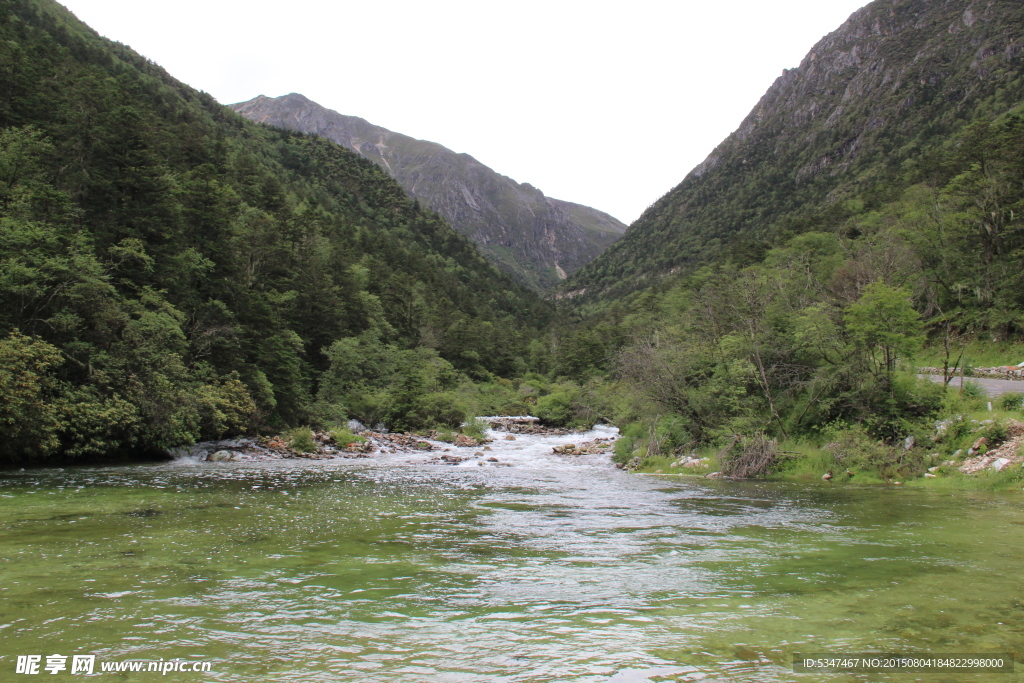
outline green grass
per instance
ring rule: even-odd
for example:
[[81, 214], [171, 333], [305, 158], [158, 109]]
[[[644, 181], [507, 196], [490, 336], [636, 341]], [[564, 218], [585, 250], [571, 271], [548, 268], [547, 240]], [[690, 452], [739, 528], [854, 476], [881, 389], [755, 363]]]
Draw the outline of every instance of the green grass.
[[906, 485], [913, 487], [940, 490], [1021, 491], [1024, 487], [1024, 469], [1017, 464], [1001, 472], [985, 471], [972, 475], [966, 475], [954, 469], [950, 472], [933, 478], [924, 478], [907, 481]]
[[344, 446], [353, 443], [361, 443], [366, 441], [366, 438], [352, 433], [348, 428], [340, 427], [329, 431], [331, 437], [335, 442], [337, 444]]
[[[1007, 365], [1016, 365], [1024, 360], [1024, 345], [1019, 342], [995, 342], [976, 340], [968, 343], [965, 350], [963, 365], [967, 367], [991, 367]], [[925, 348], [915, 360], [919, 366], [942, 367], [944, 351], [940, 343]], [[959, 354], [959, 347], [952, 354], [951, 363], [955, 362], [956, 358]]]

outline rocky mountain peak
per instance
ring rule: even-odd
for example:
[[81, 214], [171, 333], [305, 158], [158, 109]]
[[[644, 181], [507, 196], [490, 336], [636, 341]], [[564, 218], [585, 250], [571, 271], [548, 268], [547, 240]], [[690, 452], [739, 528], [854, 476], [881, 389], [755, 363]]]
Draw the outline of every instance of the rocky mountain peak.
[[377, 126], [363, 119], [329, 110], [297, 93], [275, 98], [262, 96], [230, 106], [248, 119], [278, 127], [321, 136], [351, 150], [380, 165], [400, 183], [405, 190], [445, 218], [457, 230], [473, 239], [491, 261], [523, 283], [541, 291], [547, 290], [596, 257], [624, 233], [626, 226], [612, 216], [588, 207], [548, 197], [529, 183], [519, 183], [490, 169], [468, 154], [456, 153], [436, 143], [416, 139]]

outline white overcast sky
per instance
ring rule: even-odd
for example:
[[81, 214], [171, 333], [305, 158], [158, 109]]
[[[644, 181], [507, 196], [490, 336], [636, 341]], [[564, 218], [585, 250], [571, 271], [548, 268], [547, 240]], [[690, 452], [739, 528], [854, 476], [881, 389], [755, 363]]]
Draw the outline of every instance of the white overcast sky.
[[173, 76], [228, 103], [298, 92], [329, 108], [417, 138], [426, 139], [469, 154], [500, 173], [538, 187], [550, 196], [593, 206], [628, 223], [675, 185], [739, 124], [783, 69], [795, 67], [821, 37], [837, 28], [867, 0], [561, 0], [502, 2], [483, 0], [293, 0], [289, 2], [257, 0], [65, 0], [64, 5], [101, 34], [128, 45], [168, 70]]

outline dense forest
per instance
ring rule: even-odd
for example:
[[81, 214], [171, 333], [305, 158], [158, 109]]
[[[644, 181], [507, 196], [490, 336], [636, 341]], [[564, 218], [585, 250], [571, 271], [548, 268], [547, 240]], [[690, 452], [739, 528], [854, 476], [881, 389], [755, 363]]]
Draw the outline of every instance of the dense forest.
[[548, 305], [489, 265], [466, 239], [412, 200], [374, 164], [321, 139], [252, 124], [202, 93], [192, 90], [126, 47], [103, 39], [50, 0], [0, 0], [0, 390], [1, 460], [16, 461], [155, 451], [202, 438], [358, 417], [410, 427], [462, 421], [465, 409], [451, 392], [460, 382], [523, 373], [529, 343], [550, 313]]
[[1020, 363], [1024, 312], [1024, 8], [1002, 0], [972, 14], [973, 3], [876, 0], [816, 47], [801, 68], [775, 85], [738, 133], [632, 226], [626, 237], [575, 276], [560, 299], [546, 303], [490, 266], [468, 241], [408, 196], [374, 164], [328, 141], [250, 123], [121, 45], [104, 40], [50, 0], [0, 0], [0, 389], [1, 461], [12, 463], [153, 453], [200, 439], [342, 424], [349, 418], [398, 430], [453, 429], [474, 415], [532, 413], [551, 425], [586, 427], [602, 420], [622, 427], [615, 458], [623, 467], [656, 469], [689, 454], [712, 454], [706, 465], [740, 477], [790, 470], [887, 479], [920, 475], [983, 436], [995, 445], [1009, 433], [1002, 415], [1020, 415], [1022, 395], [1006, 395], [989, 414], [979, 393], [918, 378], [921, 363], [964, 375], [979, 360]]

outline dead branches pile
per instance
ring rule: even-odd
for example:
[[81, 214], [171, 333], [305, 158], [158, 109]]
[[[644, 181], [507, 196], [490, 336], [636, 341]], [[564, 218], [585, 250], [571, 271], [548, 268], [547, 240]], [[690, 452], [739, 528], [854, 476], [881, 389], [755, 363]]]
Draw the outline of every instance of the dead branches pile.
[[777, 440], [768, 438], [764, 433], [758, 433], [750, 437], [734, 436], [728, 445], [719, 452], [717, 457], [722, 473], [726, 476], [738, 478], [751, 478], [765, 475], [771, 472], [778, 463], [783, 454], [778, 447]]

